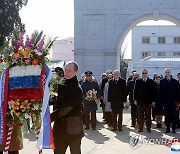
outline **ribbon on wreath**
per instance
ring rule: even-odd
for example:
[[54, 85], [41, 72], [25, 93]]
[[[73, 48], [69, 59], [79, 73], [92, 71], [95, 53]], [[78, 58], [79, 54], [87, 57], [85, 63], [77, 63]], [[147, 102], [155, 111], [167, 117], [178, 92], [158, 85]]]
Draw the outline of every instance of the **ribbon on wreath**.
[[8, 100], [8, 92], [9, 76], [9, 68], [5, 69], [2, 73], [0, 83], [0, 144], [5, 144], [6, 138], [6, 115]]
[[50, 93], [48, 85], [52, 77], [52, 73], [48, 66], [46, 64], [45, 67], [41, 70], [45, 69], [45, 78], [42, 76], [44, 76], [42, 71], [41, 73], [43, 74], [41, 76], [44, 81], [45, 84], [40, 86], [44, 86], [43, 104], [42, 111], [42, 122], [40, 132], [38, 138], [37, 144], [37, 148], [40, 150], [45, 149], [54, 149], [54, 142], [52, 130], [50, 116], [50, 110], [49, 101]]

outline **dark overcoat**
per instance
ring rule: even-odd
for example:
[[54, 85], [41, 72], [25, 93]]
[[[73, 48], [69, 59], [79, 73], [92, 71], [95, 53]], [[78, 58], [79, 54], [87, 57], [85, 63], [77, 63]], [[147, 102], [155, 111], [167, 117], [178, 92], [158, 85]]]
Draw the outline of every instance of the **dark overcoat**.
[[144, 83], [143, 79], [137, 79], [136, 82], [134, 92], [134, 100], [136, 100], [139, 106], [141, 104], [147, 105], [151, 105], [153, 101], [154, 103], [155, 99], [155, 90], [154, 81], [151, 79], [147, 78], [147, 79]]
[[101, 97], [100, 96], [100, 89], [98, 83], [95, 81], [84, 81], [81, 85], [83, 92], [83, 110], [86, 111], [95, 111], [97, 110], [97, 106], [96, 102], [89, 101], [85, 100], [86, 94], [88, 91], [93, 89], [97, 91], [97, 98]]
[[108, 101], [111, 102], [111, 106], [112, 110], [121, 109], [125, 108], [124, 107], [123, 102], [126, 102], [127, 95], [126, 88], [126, 81], [124, 79], [120, 78], [119, 77], [117, 84], [114, 79], [113, 79], [109, 81], [108, 96]]
[[176, 101], [179, 101], [179, 95], [178, 97], [179, 93], [178, 95], [179, 90], [178, 85], [178, 81], [176, 79], [172, 78], [171, 78], [169, 82], [166, 78], [165, 78], [161, 80], [160, 83], [160, 102], [161, 100], [162, 104], [167, 105], [174, 105]]

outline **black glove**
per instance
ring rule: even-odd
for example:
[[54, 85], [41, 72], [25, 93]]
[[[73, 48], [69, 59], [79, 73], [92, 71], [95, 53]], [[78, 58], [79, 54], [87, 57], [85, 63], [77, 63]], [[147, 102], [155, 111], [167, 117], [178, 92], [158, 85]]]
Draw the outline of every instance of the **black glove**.
[[58, 110], [54, 110], [56, 111], [52, 112], [50, 116], [51, 116], [51, 122], [53, 122], [57, 120], [58, 118]]

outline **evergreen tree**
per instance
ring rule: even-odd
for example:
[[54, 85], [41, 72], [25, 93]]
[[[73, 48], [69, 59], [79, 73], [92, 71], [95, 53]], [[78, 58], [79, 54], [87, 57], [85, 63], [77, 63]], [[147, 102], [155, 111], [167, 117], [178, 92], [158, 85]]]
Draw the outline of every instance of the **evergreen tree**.
[[14, 28], [15, 29], [22, 31], [25, 31], [25, 26], [22, 22], [21, 24], [21, 19], [19, 14], [19, 10], [24, 6], [27, 4], [28, 0], [0, 0], [0, 46], [2, 46], [4, 41], [4, 38], [13, 32]]

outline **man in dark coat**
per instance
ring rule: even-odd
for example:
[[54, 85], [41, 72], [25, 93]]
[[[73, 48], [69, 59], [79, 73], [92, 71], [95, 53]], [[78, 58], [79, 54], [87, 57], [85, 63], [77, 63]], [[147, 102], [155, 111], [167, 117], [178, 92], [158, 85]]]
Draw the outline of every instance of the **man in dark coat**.
[[165, 121], [166, 127], [166, 132], [164, 133], [169, 133], [170, 131], [170, 127], [172, 123], [172, 129], [173, 133], [176, 133], [176, 102], [178, 102], [178, 81], [172, 77], [171, 72], [172, 71], [168, 68], [166, 68], [165, 71], [165, 78], [161, 80], [160, 85], [160, 95], [161, 103], [163, 104], [164, 108]]
[[85, 124], [86, 128], [84, 129], [88, 129], [90, 128], [90, 124], [91, 122], [91, 126], [93, 130], [96, 130], [96, 120], [97, 122], [96, 115], [97, 105], [95, 100], [86, 100], [87, 92], [94, 89], [97, 92], [96, 97], [99, 98], [100, 96], [100, 89], [98, 84], [95, 80], [93, 76], [92, 77], [93, 73], [91, 71], [87, 71], [86, 73], [85, 71], [86, 78], [85, 76], [85, 80], [81, 85], [83, 92], [83, 110], [85, 114]]
[[[178, 82], [178, 89], [179, 93], [178, 91], [179, 103], [178, 101], [179, 104], [179, 108], [178, 106], [177, 111], [176, 115], [177, 119], [176, 118], [177, 122], [176, 121], [177, 128], [180, 128], [180, 73], [177, 74]], [[177, 103], [177, 105], [178, 105], [178, 104]]]
[[101, 101], [100, 107], [102, 108], [103, 114], [103, 118], [105, 122], [105, 104], [103, 99], [104, 95], [104, 88], [106, 83], [108, 82], [107, 75], [106, 73], [103, 73], [101, 77], [102, 80], [101, 81], [99, 85], [100, 91], [100, 103]]
[[[120, 131], [122, 131], [122, 127], [123, 113], [124, 104], [122, 103], [126, 102], [126, 81], [124, 79], [120, 78], [120, 72], [119, 70], [115, 70], [113, 73], [113, 79], [109, 81], [108, 96], [108, 101], [111, 105], [112, 111], [112, 121], [113, 127], [112, 131], [116, 131], [118, 129]], [[117, 119], [117, 115], [118, 117], [118, 122]]]
[[131, 107], [131, 118], [132, 122], [131, 123], [131, 127], [135, 127], [137, 123], [137, 107], [134, 103], [134, 90], [137, 77], [137, 73], [135, 71], [132, 75], [132, 80], [130, 80], [127, 84], [127, 95], [129, 95], [129, 100]]
[[134, 102], [136, 106], [137, 104], [138, 114], [138, 120], [139, 128], [138, 132], [143, 132], [144, 118], [144, 114], [146, 117], [146, 122], [147, 132], [150, 133], [151, 131], [151, 109], [152, 105], [155, 105], [155, 96], [154, 98], [155, 91], [154, 82], [153, 80], [148, 78], [148, 71], [145, 69], [143, 69], [142, 72], [142, 78], [136, 80], [136, 82], [134, 92]]
[[82, 92], [81, 87], [80, 89], [78, 81], [76, 76], [78, 69], [78, 65], [74, 62], [68, 62], [65, 67], [65, 81], [63, 85], [59, 85], [58, 90], [58, 97], [56, 103], [55, 101], [56, 108], [51, 115], [51, 118], [52, 122], [55, 121], [53, 130], [55, 147], [54, 153], [57, 154], [65, 154], [66, 150], [69, 145], [71, 153], [72, 154], [80, 154], [81, 152], [81, 140], [84, 135], [83, 131], [83, 127], [82, 123], [81, 114]]

